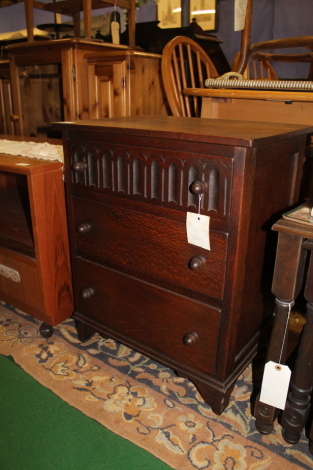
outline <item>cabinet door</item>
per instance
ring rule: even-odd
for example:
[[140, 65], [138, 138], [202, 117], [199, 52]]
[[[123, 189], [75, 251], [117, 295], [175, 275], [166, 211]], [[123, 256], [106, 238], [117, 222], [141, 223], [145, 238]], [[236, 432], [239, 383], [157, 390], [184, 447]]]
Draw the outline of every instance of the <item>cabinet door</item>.
[[119, 117], [135, 115], [166, 115], [165, 100], [161, 84], [160, 64], [161, 56], [153, 54], [133, 54], [123, 53], [123, 55], [110, 55], [94, 58], [88, 58], [88, 106], [91, 118]]
[[35, 65], [18, 67], [19, 77], [19, 82], [21, 101], [21, 105], [23, 124], [23, 134], [29, 136], [46, 136], [51, 124], [54, 122], [63, 120], [61, 89], [61, 76], [59, 64], [50, 64], [48, 65]]
[[130, 109], [129, 88], [127, 85], [127, 68], [125, 59], [112, 59], [98, 63], [88, 63], [88, 72], [89, 104], [90, 118], [120, 117], [130, 115]]

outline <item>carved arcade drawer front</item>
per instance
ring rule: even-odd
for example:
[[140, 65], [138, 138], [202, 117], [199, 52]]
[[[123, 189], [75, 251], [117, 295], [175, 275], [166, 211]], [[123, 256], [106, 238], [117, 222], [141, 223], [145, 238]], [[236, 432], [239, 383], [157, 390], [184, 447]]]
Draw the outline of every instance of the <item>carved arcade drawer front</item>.
[[[242, 122], [156, 116], [147, 118], [143, 117], [61, 123], [55, 126], [63, 130], [66, 188], [75, 302], [75, 317], [80, 340], [88, 339], [95, 331], [115, 339], [167, 365], [194, 382], [215, 413], [219, 414], [226, 408], [234, 382], [256, 353], [261, 332], [273, 310], [262, 277], [266, 268], [269, 220], [288, 206], [298, 195], [306, 131], [304, 127]], [[187, 242], [186, 217], [188, 212], [210, 222], [204, 233], [209, 238], [210, 246], [205, 248]], [[271, 272], [266, 272], [266, 279], [271, 279]]]
[[[79, 190], [82, 186], [87, 186], [90, 197], [93, 192], [131, 200], [145, 204], [178, 210], [184, 213], [188, 210], [197, 211], [199, 207], [199, 194], [203, 195], [200, 202], [201, 212], [209, 214], [215, 219], [226, 220], [229, 210], [232, 168], [232, 159], [213, 155], [194, 152], [194, 153], [121, 144], [115, 142], [112, 135], [113, 142], [75, 141], [70, 143], [69, 148], [72, 173], [71, 179], [73, 186], [73, 191]], [[198, 181], [207, 182], [207, 187], [193, 184]]]

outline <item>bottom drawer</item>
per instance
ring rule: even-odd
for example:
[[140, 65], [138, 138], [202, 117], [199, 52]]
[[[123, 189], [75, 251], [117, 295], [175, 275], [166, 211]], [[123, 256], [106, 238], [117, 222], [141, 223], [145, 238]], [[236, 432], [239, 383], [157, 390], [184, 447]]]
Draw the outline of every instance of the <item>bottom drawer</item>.
[[43, 298], [37, 264], [35, 259], [25, 256], [13, 251], [0, 247], [0, 298], [5, 301], [14, 303], [15, 300], [36, 310], [41, 311], [43, 310]]
[[105, 327], [117, 332], [121, 335], [189, 367], [206, 373], [215, 374], [220, 318], [220, 310], [188, 298], [154, 286], [131, 277], [88, 261], [76, 258], [75, 281], [76, 310], [85, 316], [95, 319]]

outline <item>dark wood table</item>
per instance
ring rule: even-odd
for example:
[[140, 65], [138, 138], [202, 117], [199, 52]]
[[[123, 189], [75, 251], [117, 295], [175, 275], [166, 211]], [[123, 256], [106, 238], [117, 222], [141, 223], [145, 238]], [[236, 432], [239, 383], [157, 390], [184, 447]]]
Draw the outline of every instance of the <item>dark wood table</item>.
[[[313, 248], [313, 226], [295, 222], [290, 219], [282, 218], [272, 228], [278, 232], [278, 241], [274, 274], [273, 279], [272, 290], [276, 298], [276, 314], [267, 356], [267, 361], [278, 362], [285, 365], [286, 359], [287, 339], [285, 334], [288, 328], [289, 313], [305, 281], [304, 296], [307, 302], [306, 322], [303, 331], [291, 377], [291, 381], [285, 409], [282, 414], [283, 437], [288, 442], [294, 444], [298, 442], [309, 415], [313, 378], [313, 259], [310, 255]], [[256, 427], [262, 433], [267, 434], [271, 432], [277, 411], [273, 406], [263, 403], [258, 399], [255, 407]], [[308, 256], [308, 270], [305, 269]], [[311, 441], [313, 438], [313, 427], [311, 433]]]

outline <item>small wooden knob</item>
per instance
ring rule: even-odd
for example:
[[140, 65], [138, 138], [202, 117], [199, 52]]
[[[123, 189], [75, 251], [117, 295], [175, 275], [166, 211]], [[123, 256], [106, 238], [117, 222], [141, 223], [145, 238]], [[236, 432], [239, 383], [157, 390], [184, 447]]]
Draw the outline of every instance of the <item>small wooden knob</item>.
[[81, 291], [81, 297], [84, 299], [88, 299], [94, 295], [95, 293], [95, 291], [93, 287], [89, 287], [84, 289]]
[[196, 257], [195, 257], [190, 260], [188, 266], [189, 264], [189, 268], [193, 270], [198, 270], [202, 268], [205, 264], [207, 260], [202, 256], [201, 255]]
[[91, 230], [91, 224], [87, 222], [85, 223], [80, 224], [76, 227], [76, 231], [80, 234], [84, 234], [82, 235], [89, 233]]
[[198, 333], [194, 332], [191, 332], [187, 334], [183, 337], [183, 343], [187, 346], [191, 346], [195, 344], [195, 343], [199, 338]]
[[209, 187], [209, 184], [205, 181], [196, 181], [191, 184], [190, 189], [192, 193], [197, 195], [201, 195], [208, 191]]
[[86, 170], [87, 166], [88, 166], [86, 162], [82, 162], [78, 161], [79, 162], [75, 162], [72, 166], [73, 171], [77, 173], [80, 173]]
[[11, 114], [10, 117], [11, 122], [16, 122], [20, 120], [20, 116], [18, 115]]

